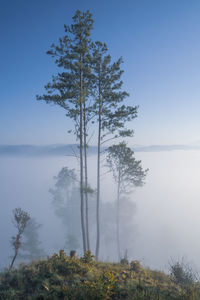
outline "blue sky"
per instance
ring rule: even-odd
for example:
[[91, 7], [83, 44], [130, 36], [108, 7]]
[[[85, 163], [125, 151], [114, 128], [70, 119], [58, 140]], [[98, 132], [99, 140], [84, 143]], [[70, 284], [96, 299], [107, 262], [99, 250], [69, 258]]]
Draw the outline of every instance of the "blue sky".
[[125, 72], [123, 76], [124, 88], [131, 94], [127, 104], [139, 106], [138, 118], [131, 125], [135, 130], [135, 136], [130, 144], [182, 144], [199, 141], [200, 137], [200, 18], [200, 1], [196, 0], [108, 0], [97, 1], [81, 0], [68, 1], [64, 0], [0, 0], [0, 34], [1, 38], [0, 73], [0, 121], [1, 135], [0, 144], [41, 144], [70, 143], [76, 140], [66, 132], [74, 125], [65, 117], [65, 113], [61, 108], [36, 101], [36, 94], [43, 94], [44, 86], [56, 72], [56, 68], [52, 59], [46, 53], [52, 43], [57, 42], [58, 38], [64, 35], [63, 24], [72, 24], [72, 17], [77, 9], [91, 11], [95, 21], [92, 36], [95, 40], [100, 40], [106, 42], [113, 61], [122, 55], [124, 61], [123, 68]]

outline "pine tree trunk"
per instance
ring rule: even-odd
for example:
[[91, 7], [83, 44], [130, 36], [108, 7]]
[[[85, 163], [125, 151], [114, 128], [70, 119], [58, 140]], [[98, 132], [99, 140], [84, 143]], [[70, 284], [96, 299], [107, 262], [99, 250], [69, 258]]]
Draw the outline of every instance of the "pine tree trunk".
[[89, 224], [88, 207], [88, 179], [87, 162], [87, 136], [86, 119], [86, 109], [85, 100], [84, 102], [84, 110], [83, 114], [84, 126], [84, 151], [85, 169], [85, 187], [84, 185], [85, 191], [85, 200], [86, 222], [86, 241], [87, 245], [86, 246], [87, 250], [90, 250], [90, 246], [89, 231]]
[[98, 138], [98, 146], [97, 163], [97, 200], [96, 213], [97, 231], [96, 251], [96, 259], [98, 260], [99, 253], [100, 241], [100, 232], [99, 215], [100, 197], [100, 148], [101, 126], [101, 118], [99, 115], [99, 121]]
[[81, 226], [82, 230], [83, 246], [83, 251], [85, 254], [86, 250], [86, 238], [85, 229], [84, 210], [84, 202], [83, 183], [83, 95], [82, 76], [82, 70], [80, 70], [80, 188], [81, 206]]
[[18, 253], [18, 249], [17, 251], [16, 249], [15, 254], [13, 258], [9, 269], [12, 269], [13, 265]]
[[120, 247], [120, 238], [119, 234], [120, 228], [120, 219], [119, 215], [120, 209], [120, 168], [119, 170], [118, 177], [118, 181], [117, 198], [117, 210], [116, 223], [117, 227], [116, 225], [117, 235], [117, 249], [118, 257], [119, 263], [121, 258]]
[[15, 253], [11, 263], [10, 266], [9, 270], [10, 269], [12, 269], [14, 263], [18, 254], [18, 253], [21, 243], [20, 244], [21, 234], [19, 233], [18, 232], [15, 243], [13, 243], [15, 249]]
[[[100, 159], [101, 141], [101, 121], [102, 105], [100, 101], [101, 97], [101, 93], [100, 82], [99, 80], [99, 103], [98, 122], [99, 124], [98, 129], [98, 144], [97, 163], [97, 200], [96, 213], [97, 231], [96, 250], [96, 254], [95, 252], [96, 258], [97, 261], [99, 256], [100, 238], [100, 222], [99, 218], [100, 200]], [[99, 71], [99, 78], [100, 76], [100, 69]]]

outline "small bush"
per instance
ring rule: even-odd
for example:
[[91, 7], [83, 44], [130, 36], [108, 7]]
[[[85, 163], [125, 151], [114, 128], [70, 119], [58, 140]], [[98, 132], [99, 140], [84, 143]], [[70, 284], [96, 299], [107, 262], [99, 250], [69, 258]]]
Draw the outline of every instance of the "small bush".
[[140, 272], [142, 269], [142, 267], [139, 261], [135, 260], [133, 261], [131, 261], [130, 266], [131, 270], [135, 272]]
[[83, 263], [88, 264], [93, 264], [94, 262], [94, 254], [93, 256], [90, 250], [89, 250], [87, 251], [86, 251], [81, 259], [80, 259]]
[[173, 281], [177, 284], [179, 284], [183, 286], [186, 286], [194, 284], [197, 279], [197, 277], [194, 270], [193, 269], [190, 264], [185, 262], [183, 258], [181, 261], [173, 262], [173, 260], [170, 264], [170, 273]]

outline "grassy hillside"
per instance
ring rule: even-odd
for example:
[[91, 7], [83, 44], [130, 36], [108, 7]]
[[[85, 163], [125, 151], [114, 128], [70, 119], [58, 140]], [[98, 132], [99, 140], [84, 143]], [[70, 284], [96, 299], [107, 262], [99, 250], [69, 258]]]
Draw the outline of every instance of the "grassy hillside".
[[80, 300], [84, 299], [88, 300], [107, 299], [133, 299], [138, 300], [142, 299], [151, 300], [175, 299], [196, 300], [200, 299], [200, 287], [198, 283], [194, 283], [189, 285], [176, 285], [172, 277], [161, 272], [142, 268], [138, 261], [133, 261], [129, 264], [125, 264], [94, 262], [92, 254], [86, 253], [84, 257], [80, 258], [70, 258], [62, 251], [45, 260], [34, 262], [28, 265], [21, 265], [16, 269], [10, 271], [6, 270], [0, 274], [0, 299], [3, 300], [16, 299], [14, 300], [23, 299], [39, 300], [46, 299], [52, 300], [59, 299], [71, 300], [75, 299]]

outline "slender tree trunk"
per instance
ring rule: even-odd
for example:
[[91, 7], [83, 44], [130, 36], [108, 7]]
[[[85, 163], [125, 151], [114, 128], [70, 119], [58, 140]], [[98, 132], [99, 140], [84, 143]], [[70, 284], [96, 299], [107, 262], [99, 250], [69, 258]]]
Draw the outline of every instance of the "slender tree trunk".
[[13, 258], [9, 269], [12, 269], [14, 262], [17, 256], [17, 252], [16, 252]]
[[121, 258], [120, 247], [120, 233], [119, 235], [120, 227], [120, 219], [119, 215], [120, 211], [120, 168], [119, 170], [118, 177], [118, 181], [117, 198], [117, 208], [116, 223], [117, 227], [116, 225], [117, 235], [117, 249], [118, 257], [119, 263]]
[[[99, 119], [98, 139], [98, 146], [97, 163], [97, 200], [96, 213], [97, 231], [96, 251], [96, 259], [98, 260], [99, 253], [100, 239], [100, 227], [99, 216], [100, 198], [100, 148], [101, 126], [101, 119]], [[99, 117], [101, 118], [100, 115]]]
[[10, 268], [8, 269], [12, 269], [13, 265], [18, 254], [18, 249], [17, 251], [16, 249], [15, 254], [10, 265]]
[[17, 234], [16, 240], [14, 244], [15, 252], [14, 256], [11, 262], [9, 269], [12, 269], [14, 263], [18, 254], [19, 249], [21, 244], [20, 242], [21, 234], [19, 234], [21, 233]]
[[[102, 105], [100, 99], [101, 101], [101, 96], [100, 79], [99, 82], [99, 103], [98, 122], [98, 144], [97, 163], [97, 200], [96, 213], [97, 231], [96, 249], [96, 253], [95, 253], [97, 261], [99, 256], [100, 238], [100, 222], [99, 218], [100, 200], [100, 159], [101, 141], [101, 115]], [[100, 69], [99, 71], [99, 78], [100, 76]]]
[[85, 202], [86, 208], [85, 206], [86, 214], [86, 241], [87, 245], [86, 246], [87, 250], [90, 250], [90, 246], [89, 231], [89, 224], [88, 207], [88, 179], [87, 162], [87, 136], [86, 119], [86, 105], [84, 100], [84, 110], [83, 114], [84, 128], [84, 151], [85, 169]]
[[84, 202], [83, 183], [83, 121], [83, 95], [82, 76], [82, 70], [80, 70], [80, 186], [81, 208], [81, 226], [82, 230], [83, 246], [83, 251], [86, 252], [86, 237], [85, 229], [84, 210]]

